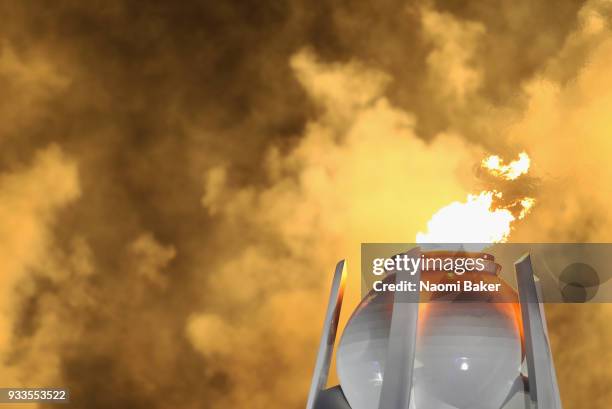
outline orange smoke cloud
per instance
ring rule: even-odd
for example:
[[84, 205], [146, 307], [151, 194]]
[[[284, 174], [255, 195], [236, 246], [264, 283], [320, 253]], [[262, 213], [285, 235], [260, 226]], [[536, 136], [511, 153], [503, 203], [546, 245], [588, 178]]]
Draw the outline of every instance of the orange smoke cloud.
[[[67, 158], [57, 146], [50, 146], [36, 154], [34, 161], [29, 167], [23, 167], [12, 172], [0, 174], [0, 355], [5, 363], [18, 340], [13, 338], [13, 328], [18, 324], [17, 319], [20, 306], [19, 299], [32, 293], [35, 277], [32, 271], [42, 269], [50, 280], [59, 279], [64, 272], [55, 265], [54, 246], [50, 230], [56, 220], [56, 215], [58, 211], [76, 199], [80, 193], [77, 171], [74, 162]], [[23, 386], [26, 377], [32, 382], [53, 382], [58, 376], [58, 366], [57, 357], [43, 353], [48, 341], [41, 337], [30, 340], [27, 353], [22, 366], [15, 367], [3, 363], [0, 380], [3, 385]], [[40, 365], [35, 374], [28, 374], [28, 365]], [[48, 315], [45, 319], [54, 319]]]
[[[114, 0], [106, 3], [60, 2], [50, 9], [20, 2], [0, 6], [6, 18], [0, 34], [0, 196], [0, 355], [5, 386], [52, 384], [71, 388], [74, 408], [176, 408], [222, 407], [279, 408], [303, 406], [308, 388], [331, 270], [339, 258], [348, 258], [349, 279], [342, 324], [357, 300], [360, 242], [412, 242], [417, 234], [444, 231], [455, 209], [487, 211], [484, 223], [500, 224], [493, 239], [524, 241], [609, 241], [611, 91], [609, 71], [612, 37], [606, 2], [558, 2], [554, 7], [526, 2], [451, 4], [381, 2], [375, 14], [367, 3], [324, 2], [315, 9], [311, 2], [240, 4], [188, 2], [133, 6]], [[593, 408], [608, 408], [611, 373], [607, 370], [610, 308], [599, 306], [549, 306], [549, 326], [565, 408], [578, 408], [588, 400]], [[585, 370], [577, 381], [575, 367]]]

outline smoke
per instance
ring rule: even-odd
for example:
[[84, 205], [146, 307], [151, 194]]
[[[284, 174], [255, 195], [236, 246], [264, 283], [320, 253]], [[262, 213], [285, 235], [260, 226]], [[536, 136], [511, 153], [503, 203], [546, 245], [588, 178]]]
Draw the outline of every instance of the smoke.
[[[82, 408], [303, 407], [308, 388], [332, 268], [338, 259], [347, 257], [350, 277], [343, 323], [357, 298], [360, 242], [410, 242], [438, 209], [494, 183], [473, 171], [489, 152], [511, 160], [524, 149], [533, 159], [533, 178], [497, 186], [511, 197], [532, 194], [538, 198], [531, 215], [516, 226], [512, 241], [609, 241], [610, 164], [609, 109], [610, 7], [602, 1], [556, 3], [555, 7], [531, 2], [472, 3], [398, 2], [321, 2], [316, 8], [309, 2], [243, 4], [199, 2], [132, 4], [120, 1], [86, 3], [64, 0], [51, 7], [0, 3], [5, 20], [0, 34], [0, 214], [0, 352], [3, 386], [66, 386], [72, 390], [72, 406]], [[588, 398], [594, 408], [604, 408], [611, 375], [605, 367], [610, 335], [603, 325], [586, 324], [587, 317], [600, 324], [610, 317], [609, 307], [549, 307], [550, 330], [565, 407], [579, 407]], [[585, 368], [576, 389], [576, 367]]]
[[[234, 238], [251, 232], [242, 251], [237, 251], [235, 241], [225, 263], [211, 275], [207, 291], [212, 292], [216, 313], [207, 312], [194, 316], [189, 324], [188, 333], [196, 348], [235, 380], [238, 386], [235, 393], [220, 398], [213, 407], [299, 407], [305, 396], [285, 391], [308, 389], [309, 372], [316, 348], [318, 326], [303, 324], [319, 322], [325, 303], [325, 290], [332, 267], [341, 254], [357, 261], [361, 240], [386, 240], [411, 241], [433, 212], [454, 198], [466, 195], [461, 176], [483, 153], [454, 135], [441, 135], [430, 143], [423, 142], [415, 133], [415, 117], [396, 108], [384, 96], [385, 86], [389, 86], [389, 78], [356, 62], [344, 64], [323, 64], [309, 51], [302, 51], [292, 56], [291, 65], [308, 95], [321, 110], [320, 116], [308, 123], [299, 144], [287, 155], [280, 155], [278, 149], [272, 148], [264, 164], [268, 187], [258, 190], [228, 186], [225, 169], [214, 169], [208, 174], [203, 202], [210, 212], [228, 220]], [[282, 367], [283, 376], [264, 376], [255, 382], [251, 381], [253, 373], [272, 374]], [[358, 262], [353, 262], [353, 290], [357, 290]], [[236, 351], [249, 351], [247, 356]]]
[[[57, 258], [54, 252], [54, 243], [49, 231], [57, 221], [57, 212], [77, 198], [80, 194], [76, 169], [73, 163], [65, 157], [57, 146], [51, 146], [36, 153], [33, 164], [0, 175], [0, 265], [2, 265], [0, 304], [0, 354], [4, 357], [1, 380], [3, 384], [13, 384], [20, 387], [26, 378], [43, 383], [54, 380], [57, 375], [57, 357], [44, 354], [45, 343], [53, 340], [35, 339], [23, 340], [19, 333], [22, 325], [18, 320], [20, 310], [26, 308], [20, 301], [24, 298], [31, 297], [38, 280], [62, 281], [64, 272], [56, 267]], [[42, 365], [34, 374], [28, 374], [27, 367], [34, 363]], [[52, 316], [41, 317], [41, 331], [45, 327]], [[21, 354], [16, 346], [23, 342], [29, 344]], [[13, 359], [23, 364], [16, 367], [10, 364]], [[14, 351], [17, 356], [11, 356]]]
[[[509, 138], [517, 143], [528, 144], [537, 172], [546, 182], [540, 186], [541, 201], [533, 216], [539, 220], [538, 227], [526, 225], [517, 240], [555, 241], [560, 240], [597, 242], [609, 240], [611, 218], [607, 209], [612, 198], [612, 188], [609, 182], [612, 172], [607, 157], [612, 150], [612, 143], [608, 135], [610, 127], [608, 109], [612, 100], [612, 93], [608, 92], [609, 77], [605, 69], [610, 64], [611, 33], [608, 20], [610, 5], [606, 3], [590, 2], [585, 5], [578, 15], [578, 27], [569, 37], [557, 56], [548, 63], [541, 74], [523, 86], [529, 102], [522, 118], [509, 128]], [[576, 74], [567, 80], [568, 72]]]

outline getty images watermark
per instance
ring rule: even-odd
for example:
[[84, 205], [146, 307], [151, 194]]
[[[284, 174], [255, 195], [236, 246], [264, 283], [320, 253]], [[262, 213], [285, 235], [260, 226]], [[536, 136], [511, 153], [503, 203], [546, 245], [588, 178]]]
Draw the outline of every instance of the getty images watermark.
[[[417, 244], [413, 243], [367, 243], [362, 245], [362, 292], [364, 296], [372, 292], [420, 292], [419, 303], [442, 300], [481, 301], [485, 295], [489, 302], [515, 302], [513, 289], [517, 287], [513, 264], [526, 255], [530, 255], [541, 293], [541, 301], [549, 303], [612, 303], [612, 243], [478, 243]], [[406, 280], [395, 280], [397, 274], [401, 274]]]

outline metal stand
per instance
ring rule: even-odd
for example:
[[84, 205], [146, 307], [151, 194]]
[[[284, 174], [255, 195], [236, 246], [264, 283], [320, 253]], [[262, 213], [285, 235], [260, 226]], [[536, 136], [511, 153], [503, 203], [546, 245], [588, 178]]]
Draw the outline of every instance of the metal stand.
[[331, 359], [337, 331], [338, 324], [343, 298], [346, 274], [345, 265], [345, 261], [341, 260], [336, 267], [332, 283], [331, 291], [324, 323], [310, 390], [307, 402], [306, 409], [314, 409], [316, 403], [320, 393], [326, 386], [328, 378]]
[[[413, 275], [405, 271], [396, 271], [396, 283], [409, 281], [416, 284], [416, 291], [403, 293], [395, 292], [393, 306], [388, 347], [383, 380], [379, 403], [379, 409], [409, 409], [413, 382], [413, 374], [418, 320], [420, 269]], [[420, 257], [420, 252], [412, 252], [407, 253], [412, 257]]]
[[559, 391], [547, 333], [541, 292], [538, 286], [538, 280], [533, 271], [530, 255], [527, 254], [515, 262], [515, 267], [519, 297], [524, 331], [530, 400], [533, 408], [538, 409], [562, 409]]

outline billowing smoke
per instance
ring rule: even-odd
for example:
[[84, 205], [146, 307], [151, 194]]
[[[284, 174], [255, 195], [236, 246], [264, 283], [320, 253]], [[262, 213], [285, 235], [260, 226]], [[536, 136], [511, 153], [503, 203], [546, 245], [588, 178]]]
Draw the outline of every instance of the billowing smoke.
[[[51, 146], [36, 153], [31, 165], [0, 176], [0, 259], [2, 267], [0, 317], [0, 353], [4, 357], [0, 379], [3, 384], [10, 385], [27, 379], [33, 382], [47, 383], [56, 381], [58, 374], [58, 357], [53, 354], [46, 354], [45, 350], [54, 343], [55, 336], [49, 337], [48, 329], [54, 325], [53, 321], [59, 317], [45, 314], [39, 317], [38, 328], [26, 339], [22, 336], [30, 330], [20, 319], [23, 311], [29, 308], [23, 301], [35, 295], [38, 280], [52, 283], [65, 281], [68, 274], [58, 263], [75, 264], [86, 263], [82, 253], [74, 252], [69, 260], [62, 260], [55, 252], [54, 239], [51, 234], [52, 228], [57, 221], [56, 210], [74, 201], [80, 195], [75, 165], [63, 155], [57, 146]], [[47, 301], [41, 298], [36, 301], [44, 305]], [[12, 360], [17, 360], [19, 365], [12, 365]], [[31, 373], [21, 371], [29, 368]]]
[[[494, 183], [475, 171], [484, 156], [495, 153], [509, 160], [525, 149], [533, 160], [532, 177], [497, 186], [511, 196], [532, 195], [538, 200], [529, 217], [515, 225], [511, 241], [607, 241], [612, 230], [606, 205], [611, 201], [612, 89], [606, 68], [612, 55], [611, 8], [605, 1], [542, 3], [506, 1], [500, 3], [370, 2], [313, 2], [133, 3], [119, 1], [88, 3], [65, 0], [48, 7], [17, 3], [0, 5], [5, 20], [0, 33], [0, 181], [0, 378], [3, 386], [65, 386], [71, 389], [74, 408], [302, 408], [310, 380], [330, 275], [336, 260], [347, 257], [350, 277], [343, 323], [358, 298], [359, 244], [363, 242], [411, 242], [438, 209]], [[608, 407], [612, 374], [604, 365], [611, 360], [608, 306], [549, 307], [549, 324], [565, 408]]]
[[[269, 407], [274, 399], [280, 407], [299, 407], [304, 395], [285, 393], [291, 390], [307, 390], [322, 309], [325, 305], [324, 289], [338, 256], [349, 256], [353, 273], [353, 290], [358, 294], [359, 246], [361, 239], [414, 241], [415, 233], [437, 209], [456, 197], [465, 196], [461, 175], [480, 157], [477, 149], [455, 135], [440, 135], [430, 143], [423, 142], [415, 133], [415, 117], [393, 106], [384, 96], [384, 88], [391, 81], [384, 75], [355, 63], [322, 65], [310, 51], [301, 51], [292, 57], [291, 64], [300, 82], [321, 111], [317, 119], [308, 122], [300, 142], [290, 153], [282, 155], [273, 147], [262, 166], [267, 177], [266, 188], [234, 188], [228, 183], [225, 168], [216, 168], [208, 173], [203, 204], [214, 214], [218, 214], [228, 221], [228, 238], [249, 234], [242, 250], [230, 245], [224, 263], [210, 275], [207, 291], [215, 301], [213, 310], [194, 316], [187, 332], [197, 349], [238, 380], [239, 391], [219, 400], [219, 407], [236, 406]], [[253, 372], [274, 373], [278, 367], [284, 368], [282, 376], [263, 377], [251, 383]]]

